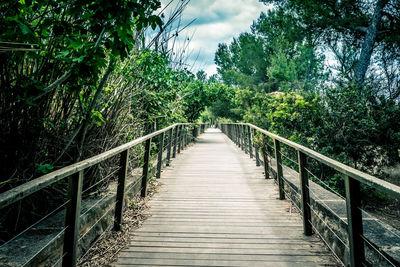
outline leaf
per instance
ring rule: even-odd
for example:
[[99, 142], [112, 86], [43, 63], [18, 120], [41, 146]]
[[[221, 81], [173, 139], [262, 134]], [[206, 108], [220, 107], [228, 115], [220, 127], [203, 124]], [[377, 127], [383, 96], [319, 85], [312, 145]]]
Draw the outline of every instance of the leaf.
[[24, 36], [25, 35], [30, 34], [31, 32], [31, 31], [28, 26], [27, 26], [24, 24], [20, 22], [19, 21], [19, 26]]
[[8, 180], [0, 182], [0, 185], [4, 184], [10, 181], [12, 179], [8, 179]]
[[37, 166], [37, 171], [43, 174], [47, 174], [48, 173], [54, 169], [54, 166], [50, 164], [41, 164], [35, 163], [36, 168]]
[[56, 59], [57, 58], [67, 57], [70, 53], [70, 51], [66, 50], [62, 51], [61, 51], [56, 55]]
[[71, 61], [76, 62], [80, 63], [84, 61], [82, 60], [84, 60], [86, 56], [84, 55], [81, 56], [77, 58], [75, 58]]

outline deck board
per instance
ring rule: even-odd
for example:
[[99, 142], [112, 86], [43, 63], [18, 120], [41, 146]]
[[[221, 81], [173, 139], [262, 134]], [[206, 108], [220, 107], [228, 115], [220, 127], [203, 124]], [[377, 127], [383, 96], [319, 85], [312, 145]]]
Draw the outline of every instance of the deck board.
[[264, 180], [262, 167], [255, 167], [255, 161], [238, 148], [224, 135], [216, 130], [209, 130], [198, 138], [197, 142], [184, 151], [162, 172], [160, 189], [150, 202], [149, 217], [137, 231], [131, 234], [130, 245], [121, 252], [115, 266], [300, 266], [336, 266], [337, 263], [330, 252], [316, 236], [305, 237], [302, 232], [302, 223], [299, 214], [291, 211], [291, 204], [287, 201], [278, 200], [278, 193], [273, 180]]

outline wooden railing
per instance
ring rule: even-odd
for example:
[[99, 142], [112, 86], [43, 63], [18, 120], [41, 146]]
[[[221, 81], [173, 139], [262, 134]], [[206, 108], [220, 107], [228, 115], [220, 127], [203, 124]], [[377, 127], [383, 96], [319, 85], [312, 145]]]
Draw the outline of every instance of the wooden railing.
[[[156, 177], [160, 178], [165, 147], [167, 151], [166, 156], [167, 161], [176, 156], [190, 141], [189, 136], [194, 138], [201, 132], [205, 130], [206, 124], [177, 123], [165, 128], [134, 140], [130, 142], [95, 156], [47, 174], [10, 190], [0, 194], [0, 210], [36, 192], [52, 185], [64, 178], [68, 178], [69, 186], [68, 190], [69, 196], [66, 212], [64, 239], [62, 262], [62, 266], [76, 266], [77, 262], [77, 252], [80, 223], [82, 192], [82, 187], [84, 176], [84, 171], [91, 167], [115, 156], [119, 156], [119, 167], [118, 182], [116, 196], [114, 220], [114, 230], [121, 230], [122, 217], [124, 205], [125, 189], [129, 159], [129, 153], [132, 148], [139, 145], [144, 144], [144, 150], [140, 193], [142, 197], [146, 196], [149, 177], [149, 169], [150, 151], [152, 139], [159, 137], [160, 141], [157, 158]], [[167, 145], [164, 146], [166, 134], [168, 136]], [[193, 132], [189, 135], [189, 129]]]
[[[361, 205], [360, 185], [363, 184], [381, 191], [390, 195], [398, 199], [400, 198], [400, 187], [348, 166], [301, 145], [284, 138], [248, 123], [233, 123], [229, 124], [218, 124], [219, 128], [238, 146], [242, 149], [248, 151], [251, 157], [253, 157], [254, 136], [257, 134], [267, 138], [271, 138], [273, 142], [274, 158], [275, 163], [276, 177], [279, 190], [279, 199], [285, 199], [281, 145], [282, 143], [297, 151], [297, 157], [298, 173], [300, 182], [301, 206], [304, 235], [311, 235], [313, 231], [310, 206], [310, 191], [307, 167], [308, 158], [314, 159], [322, 164], [331, 168], [344, 175], [345, 179], [345, 199], [347, 214], [347, 228], [350, 256], [350, 266], [361, 266], [366, 264], [365, 259], [364, 242], [368, 241], [363, 234], [363, 229]], [[265, 149], [260, 149], [264, 157], [265, 178], [269, 178], [268, 162], [265, 158]], [[257, 150], [255, 154], [256, 160], [256, 165], [261, 164]], [[396, 266], [397, 263], [389, 262], [390, 265]]]

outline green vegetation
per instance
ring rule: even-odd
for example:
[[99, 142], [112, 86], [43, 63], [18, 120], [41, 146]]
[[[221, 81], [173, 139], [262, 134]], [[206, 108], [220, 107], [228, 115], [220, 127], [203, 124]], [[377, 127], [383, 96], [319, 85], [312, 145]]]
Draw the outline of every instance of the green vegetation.
[[[159, 129], [174, 122], [196, 121], [200, 112], [216, 98], [218, 87], [206, 83], [204, 75], [197, 77], [182, 67], [172, 64], [170, 51], [165, 51], [169, 41], [174, 42], [173, 38], [164, 39], [164, 34], [180, 29], [171, 28], [173, 21], [178, 19], [188, 1], [177, 1], [178, 9], [168, 18], [156, 11], [160, 6], [160, 0], [140, 1], [134, 0], [112, 1], [105, 0], [93, 1], [82, 0], [74, 1], [57, 1], [53, 0], [39, 1], [1, 1], [0, 8], [0, 76], [0, 124], [2, 128], [0, 135], [0, 193], [52, 171], [90, 157], [132, 140], [155, 128]], [[60, 181], [57, 185], [42, 191], [8, 209], [1, 212], [0, 221], [0, 243], [16, 232], [64, 202], [67, 190], [66, 181]], [[101, 192], [109, 182], [116, 177], [117, 158], [86, 171], [83, 190], [91, 188], [85, 195], [91, 192]], [[136, 158], [131, 163], [133, 167], [143, 149], [137, 146], [131, 154]], [[146, 36], [150, 29], [154, 34], [155, 38]], [[1, 225], [11, 225], [13, 229], [3, 229]], [[28, 211], [28, 215], [20, 215], [20, 211]], [[17, 207], [17, 212], [9, 213]]]
[[[160, 0], [129, 0], [117, 1], [99, 0], [55, 1], [5, 0], [0, 5], [0, 124], [2, 128], [0, 135], [0, 193], [47, 173], [110, 149], [140, 136], [149, 131], [177, 122], [214, 121], [249, 122], [321, 152], [340, 161], [398, 184], [396, 168], [400, 163], [400, 67], [400, 1], [378, 0], [374, 5], [364, 1], [284, 1], [264, 0], [274, 8], [256, 18], [249, 32], [240, 34], [228, 44], [219, 44], [215, 59], [219, 75], [208, 78], [203, 70], [194, 75], [180, 64], [173, 63], [168, 41], [174, 38], [164, 38], [172, 21], [178, 19], [188, 1], [177, 1], [180, 6], [169, 19], [155, 12], [160, 6]], [[8, 216], [9, 210], [0, 215], [0, 224], [15, 225], [14, 229], [0, 233], [7, 236], [51, 209], [53, 205], [43, 205], [43, 201], [57, 204], [61, 203], [66, 193], [65, 180], [50, 190], [19, 204], [19, 210], [29, 210], [33, 216]], [[98, 166], [85, 173], [84, 189], [94, 186], [92, 191], [100, 191], [115, 175], [115, 161], [106, 166]], [[335, 187], [342, 183], [341, 178], [327, 172], [331, 179], [327, 182]], [[157, 33], [150, 40], [146, 33], [150, 29]], [[138, 147], [132, 154], [141, 154]], [[103, 183], [98, 182], [105, 177], [110, 177]]]
[[[386, 174], [385, 170], [390, 170], [400, 163], [399, 153], [400, 149], [399, 62], [400, 41], [398, 37], [400, 32], [399, 1], [378, 1], [372, 12], [363, 1], [330, 1], [322, 3], [318, 1], [264, 1], [274, 5], [268, 13], [262, 13], [251, 27], [251, 32], [243, 33], [229, 44], [220, 44], [215, 55], [215, 59], [221, 79], [233, 88], [233, 93], [228, 106], [233, 115], [228, 116], [212, 109], [214, 117], [227, 117], [234, 121], [240, 120], [252, 123], [285, 137], [314, 149], [345, 163], [396, 183], [400, 182]], [[368, 35], [376, 22], [378, 28], [375, 38], [371, 40]], [[365, 46], [370, 46], [372, 42], [373, 49], [368, 52]]]

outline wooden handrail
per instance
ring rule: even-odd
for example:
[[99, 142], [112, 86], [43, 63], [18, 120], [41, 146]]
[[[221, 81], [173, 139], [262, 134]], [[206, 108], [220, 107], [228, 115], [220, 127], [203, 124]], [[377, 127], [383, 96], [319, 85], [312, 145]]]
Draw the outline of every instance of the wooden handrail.
[[346, 165], [328, 157], [321, 154], [311, 149], [301, 145], [282, 137], [267, 131], [252, 124], [248, 123], [241, 123], [242, 125], [246, 125], [268, 136], [302, 152], [308, 156], [330, 167], [363, 183], [369, 186], [371, 186], [388, 193], [400, 199], [400, 187], [378, 178], [368, 174]]
[[136, 139], [132, 141], [107, 151], [87, 159], [65, 167], [42, 176], [0, 194], [0, 209], [8, 206], [13, 203], [26, 197], [60, 180], [80, 171], [88, 168], [114, 156], [128, 149], [169, 130], [178, 125], [192, 125], [189, 123], [177, 123], [157, 131]]

